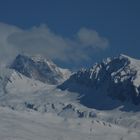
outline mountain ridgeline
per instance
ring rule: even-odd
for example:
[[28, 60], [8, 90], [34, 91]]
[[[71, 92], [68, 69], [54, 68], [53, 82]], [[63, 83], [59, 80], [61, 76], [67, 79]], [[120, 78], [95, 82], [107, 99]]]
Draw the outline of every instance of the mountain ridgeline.
[[38, 55], [33, 57], [25, 55], [18, 55], [15, 59], [10, 68], [15, 70], [28, 77], [37, 80], [47, 83], [53, 84], [57, 84], [67, 79], [70, 74], [70, 72], [69, 70], [60, 68], [55, 65], [51, 60]]
[[137, 60], [129, 57], [125, 55], [120, 55], [119, 57], [109, 58], [108, 58], [100, 63], [96, 64], [92, 67], [88, 69], [82, 69], [73, 74], [69, 79], [59, 86], [62, 90], [67, 90], [80, 93], [81, 98], [81, 102], [88, 106], [93, 107], [94, 101], [96, 102], [100, 102], [100, 103], [104, 102], [105, 98], [108, 97], [113, 99], [116, 100], [116, 99], [122, 102], [130, 102], [136, 105], [140, 105], [140, 60]]
[[78, 100], [79, 98], [80, 103], [88, 107], [99, 109], [112, 109], [117, 107], [123, 104], [127, 103], [135, 105], [140, 105], [140, 61], [125, 55], [120, 55], [117, 57], [112, 58], [108, 58], [88, 69], [82, 69], [72, 74], [69, 70], [60, 68], [50, 60], [45, 58], [41, 56], [36, 56], [32, 57], [27, 55], [23, 55], [19, 54], [10, 66], [4, 69], [0, 69], [0, 95], [9, 94], [9, 91], [13, 93], [18, 91], [19, 92], [33, 92], [41, 90], [46, 85], [51, 85], [55, 86], [58, 91], [67, 92], [73, 96], [78, 95]]

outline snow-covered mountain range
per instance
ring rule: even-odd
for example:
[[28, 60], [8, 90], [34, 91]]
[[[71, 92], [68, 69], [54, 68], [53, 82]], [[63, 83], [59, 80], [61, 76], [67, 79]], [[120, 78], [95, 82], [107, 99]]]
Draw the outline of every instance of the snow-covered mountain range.
[[23, 111], [24, 110], [35, 110], [41, 112], [52, 112], [60, 116], [64, 114], [64, 116], [71, 117], [82, 117], [86, 116], [90, 117], [94, 116], [94, 112], [91, 111], [93, 110], [84, 109], [84, 107], [80, 108], [78, 107], [81, 105], [77, 105], [78, 101], [77, 98], [77, 94], [71, 94], [67, 91], [61, 92], [61, 90], [56, 88], [58, 83], [61, 83], [70, 76], [71, 72], [69, 70], [60, 68], [55, 65], [51, 60], [42, 58], [43, 57], [30, 57], [26, 55], [18, 55], [11, 65], [5, 68], [2, 67], [0, 70], [0, 105], [4, 107], [7, 106], [11, 108], [11, 109]]
[[125, 55], [119, 55], [118, 57], [108, 58], [88, 69], [82, 69], [76, 72], [72, 73], [69, 70], [60, 68], [50, 60], [41, 56], [32, 56], [20, 54], [15, 59], [11, 65], [6, 67], [0, 67], [0, 125], [0, 138], [7, 140], [7, 139], [14, 140], [36, 139], [47, 140], [45, 139], [53, 140], [68, 140], [75, 139], [80, 140], [91, 139], [100, 140], [104, 139], [121, 140], [127, 139], [128, 140], [139, 140], [140, 136], [140, 120], [139, 122], [140, 113], [140, 61]]
[[[67, 80], [61, 85], [59, 87], [62, 89], [66, 89], [70, 91], [80, 92], [79, 93], [84, 96], [82, 100], [86, 101], [87, 104], [91, 103], [91, 107], [92, 105], [92, 100], [97, 94], [101, 97], [109, 96], [110, 98], [119, 100], [123, 102], [130, 102], [136, 105], [140, 105], [140, 60], [137, 60], [129, 57], [125, 55], [120, 55], [120, 56], [112, 58], [108, 58], [104, 60], [100, 63], [95, 64], [94, 66], [88, 69], [82, 69], [75, 73]], [[83, 90], [86, 89], [86, 91]]]

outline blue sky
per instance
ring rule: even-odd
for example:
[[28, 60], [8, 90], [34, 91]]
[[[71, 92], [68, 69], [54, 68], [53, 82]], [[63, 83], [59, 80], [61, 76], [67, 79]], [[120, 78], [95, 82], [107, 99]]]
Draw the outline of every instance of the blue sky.
[[[75, 0], [12, 0], [0, 0], [0, 22], [9, 26], [13, 27], [13, 25], [17, 27], [16, 31], [19, 30], [23, 30], [21, 36], [26, 35], [25, 31], [32, 32], [33, 37], [33, 32], [37, 33], [44, 29], [50, 32], [49, 39], [52, 35], [58, 45], [59, 52], [61, 49], [60, 56], [64, 57], [60, 59], [57, 57], [52, 57], [55, 61], [61, 65], [72, 67], [79, 67], [92, 65], [95, 61], [99, 61], [103, 58], [110, 56], [115, 56], [122, 53], [129, 55], [133, 57], [140, 58], [139, 52], [140, 50], [140, 1], [138, 0]], [[15, 45], [21, 45], [21, 42], [15, 42], [16, 39], [12, 37], [8, 37], [8, 44], [12, 42], [12, 47]], [[73, 56], [68, 58], [67, 60], [66, 56], [61, 55], [63, 53], [61, 52], [70, 54], [71, 52]], [[62, 42], [68, 44], [59, 48]], [[29, 44], [34, 45], [30, 42], [26, 47], [27, 41], [24, 47], [28, 48]], [[90, 40], [86, 40], [88, 36], [92, 36]], [[65, 49], [65, 46], [72, 46], [71, 48]], [[57, 52], [55, 48], [49, 52], [56, 51], [53, 55]], [[87, 36], [83, 36], [82, 32], [83, 33], [87, 33]], [[63, 40], [59, 45], [58, 40]], [[73, 57], [77, 57], [78, 61], [72, 58]], [[38, 28], [34, 31], [33, 26], [34, 27]], [[94, 38], [98, 38], [93, 43]], [[73, 51], [74, 53], [76, 47], [76, 52], [74, 56]], [[0, 29], [3, 29], [3, 25]], [[49, 45], [44, 43], [43, 45]], [[80, 49], [80, 45], [83, 46]], [[107, 41], [105, 43], [104, 39]], [[53, 43], [52, 47], [55, 45]], [[31, 52], [31, 47], [29, 49]], [[9, 42], [9, 38], [11, 39]], [[46, 48], [46, 50], [50, 48]], [[89, 58], [86, 57], [89, 56]]]

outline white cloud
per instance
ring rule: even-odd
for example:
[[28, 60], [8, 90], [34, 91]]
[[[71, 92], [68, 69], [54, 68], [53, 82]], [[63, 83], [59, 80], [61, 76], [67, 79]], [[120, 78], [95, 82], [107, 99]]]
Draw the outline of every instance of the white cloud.
[[0, 65], [6, 64], [4, 63], [10, 60], [14, 58], [13, 57], [17, 54], [17, 48], [11, 44], [9, 42], [8, 44], [7, 38], [15, 32], [19, 31], [21, 29], [18, 29], [18, 28], [14, 26], [10, 26], [6, 24], [0, 23]]
[[84, 45], [85, 47], [89, 46], [93, 48], [104, 49], [108, 47], [109, 43], [107, 39], [103, 37], [100, 36], [95, 30], [91, 30], [86, 28], [81, 28], [77, 34], [77, 37], [83, 46]]
[[[91, 52], [90, 53], [96, 49], [102, 49], [108, 47], [108, 43], [107, 39], [104, 38], [99, 36], [99, 34], [95, 31], [84, 28], [80, 29], [76, 36], [78, 37], [74, 38], [75, 39], [65, 38], [60, 35], [56, 34], [49, 29], [46, 25], [41, 25], [38, 27], [32, 27], [31, 29], [25, 30], [19, 28], [14, 26], [1, 23], [0, 24], [0, 58], [1, 62], [5, 60], [10, 60], [17, 55], [17, 53], [25, 52], [33, 55], [36, 54], [42, 54], [54, 60], [57, 60], [66, 63], [80, 63], [81, 61], [90, 59], [89, 51]], [[87, 51], [86, 48], [91, 46], [91, 50]]]

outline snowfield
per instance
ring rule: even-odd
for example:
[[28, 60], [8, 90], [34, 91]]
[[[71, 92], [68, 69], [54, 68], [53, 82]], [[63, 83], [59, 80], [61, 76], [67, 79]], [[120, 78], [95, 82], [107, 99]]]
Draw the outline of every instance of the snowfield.
[[140, 136], [140, 131], [134, 129], [130, 129], [104, 122], [96, 118], [92, 119], [70, 119], [56, 116], [56, 115], [50, 113], [42, 114], [33, 111], [29, 112], [21, 112], [13, 111], [7, 108], [4, 108], [0, 107], [0, 139], [5, 140], [70, 140], [74, 139], [79, 140], [110, 140], [108, 139], [115, 140], [139, 140]]

